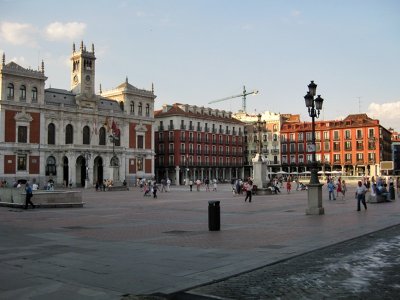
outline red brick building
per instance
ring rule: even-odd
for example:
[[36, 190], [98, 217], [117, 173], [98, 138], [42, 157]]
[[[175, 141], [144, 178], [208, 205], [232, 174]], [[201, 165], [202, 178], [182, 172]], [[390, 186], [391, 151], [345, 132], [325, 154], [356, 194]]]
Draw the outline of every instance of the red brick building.
[[[379, 120], [371, 119], [365, 114], [355, 114], [347, 116], [344, 120], [336, 121], [317, 121], [315, 125], [316, 135], [316, 158], [320, 166], [320, 172], [333, 171], [338, 171], [345, 175], [353, 176], [368, 175], [372, 176], [380, 173], [379, 166], [380, 161], [391, 160], [391, 135], [389, 131], [379, 124]], [[281, 128], [281, 158], [283, 169], [288, 172], [303, 172], [307, 170], [308, 164], [312, 159], [312, 153], [310, 147], [312, 136], [311, 122], [299, 122], [295, 123], [284, 123]]]
[[223, 181], [229, 181], [233, 178], [243, 177], [244, 123], [233, 118], [231, 113], [227, 111], [176, 103], [172, 105], [163, 105], [163, 109], [155, 112], [156, 127], [155, 138], [156, 164], [155, 172], [158, 180], [169, 177], [174, 184], [183, 184], [188, 180], [194, 180], [217, 179]]

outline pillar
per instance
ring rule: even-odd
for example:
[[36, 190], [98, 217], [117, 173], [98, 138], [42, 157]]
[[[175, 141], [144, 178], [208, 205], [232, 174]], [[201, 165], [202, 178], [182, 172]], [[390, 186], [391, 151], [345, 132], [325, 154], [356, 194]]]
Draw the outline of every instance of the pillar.
[[180, 170], [179, 166], [176, 166], [175, 170], [176, 174], [176, 181], [175, 183], [178, 187], [180, 184], [180, 177], [179, 172], [180, 174]]

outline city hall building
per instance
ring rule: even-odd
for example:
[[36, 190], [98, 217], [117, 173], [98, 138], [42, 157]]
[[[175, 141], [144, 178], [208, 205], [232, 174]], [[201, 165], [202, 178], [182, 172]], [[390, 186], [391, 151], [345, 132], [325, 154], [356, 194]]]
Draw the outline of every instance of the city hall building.
[[3, 52], [0, 76], [0, 180], [6, 180], [8, 184], [20, 181], [38, 182], [41, 187], [49, 181], [53, 181], [56, 185], [89, 186], [108, 180], [118, 184], [125, 180], [131, 185], [139, 178], [154, 176], [154, 98], [154, 89], [148, 90], [138, 89], [130, 84], [127, 79], [113, 90], [95, 92], [96, 59], [94, 45], [88, 51], [82, 41], [79, 49], [75, 49], [75, 44], [70, 58], [71, 68], [70, 76], [71, 80], [70, 90], [51, 88], [45, 89], [46, 78], [43, 61], [40, 70], [27, 69], [13, 62], [6, 63], [6, 58]]

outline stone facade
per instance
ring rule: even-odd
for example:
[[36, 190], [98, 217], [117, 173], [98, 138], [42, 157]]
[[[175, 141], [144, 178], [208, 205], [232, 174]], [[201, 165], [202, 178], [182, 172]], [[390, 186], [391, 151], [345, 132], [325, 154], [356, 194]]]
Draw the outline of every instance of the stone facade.
[[36, 181], [42, 186], [52, 179], [57, 185], [70, 184], [74, 186], [90, 186], [105, 179], [112, 180], [116, 185], [124, 180], [131, 184], [135, 184], [137, 179], [145, 177], [149, 178], [154, 176], [154, 101], [155, 97], [153, 89], [150, 91], [138, 89], [128, 83], [128, 79], [113, 90], [95, 93], [95, 58], [94, 44], [88, 52], [82, 41], [79, 51], [74, 44], [71, 59], [71, 90], [51, 88], [45, 89], [44, 62], [39, 71], [24, 68], [13, 62], [6, 64], [4, 53], [0, 73], [0, 179], [10, 183], [20, 180]]

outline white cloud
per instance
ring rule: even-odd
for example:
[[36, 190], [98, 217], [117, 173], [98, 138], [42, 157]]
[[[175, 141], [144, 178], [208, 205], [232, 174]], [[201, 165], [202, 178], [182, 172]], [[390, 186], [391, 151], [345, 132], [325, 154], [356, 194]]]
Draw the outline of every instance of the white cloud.
[[291, 12], [291, 16], [293, 17], [297, 17], [301, 15], [301, 11], [297, 10], [295, 10]]
[[385, 103], [383, 104], [371, 103], [368, 108], [368, 115], [373, 118], [380, 120], [383, 125], [393, 127], [398, 129], [400, 125], [400, 101], [395, 102]]
[[64, 23], [58, 22], [54, 22], [50, 24], [45, 28], [45, 34], [48, 39], [53, 40], [62, 40], [66, 39], [71, 40], [82, 37], [86, 29], [86, 25], [85, 23], [77, 22], [73, 22], [62, 24]]
[[38, 46], [37, 45], [36, 39], [38, 31], [32, 24], [25, 23], [2, 22], [0, 25], [0, 37], [6, 41], [14, 45], [24, 45], [34, 47]]

